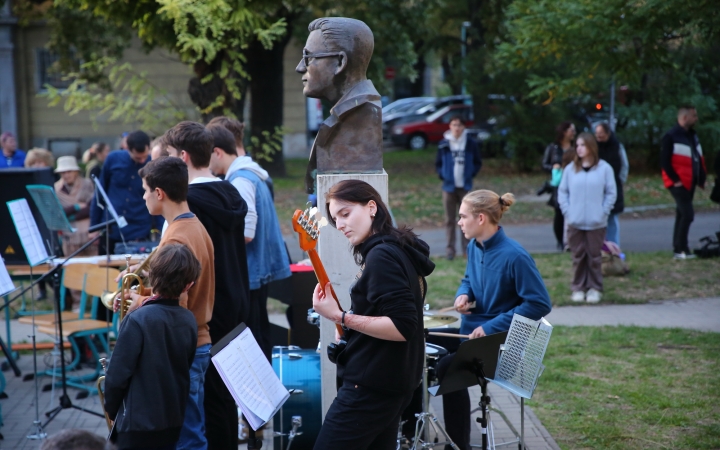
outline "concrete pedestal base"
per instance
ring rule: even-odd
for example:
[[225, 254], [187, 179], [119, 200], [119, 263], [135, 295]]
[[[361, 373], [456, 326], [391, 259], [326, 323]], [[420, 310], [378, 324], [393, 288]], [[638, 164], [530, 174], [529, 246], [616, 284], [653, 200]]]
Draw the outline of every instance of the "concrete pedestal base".
[[[344, 310], [348, 310], [350, 306], [349, 289], [359, 270], [352, 255], [352, 250], [348, 241], [343, 234], [330, 225], [321, 229], [318, 245], [318, 251], [329, 278]], [[326, 350], [327, 345], [335, 340], [335, 324], [322, 318], [320, 336], [321, 346], [322, 414], [324, 420], [325, 415], [336, 395], [337, 390], [336, 381], [336, 366], [328, 360]], [[317, 176], [318, 208], [323, 216], [327, 215], [325, 205], [325, 195], [333, 185], [343, 180], [352, 179], [365, 181], [374, 187], [379, 193], [386, 205], [388, 201], [388, 176], [384, 169], [382, 174], [330, 174]]]

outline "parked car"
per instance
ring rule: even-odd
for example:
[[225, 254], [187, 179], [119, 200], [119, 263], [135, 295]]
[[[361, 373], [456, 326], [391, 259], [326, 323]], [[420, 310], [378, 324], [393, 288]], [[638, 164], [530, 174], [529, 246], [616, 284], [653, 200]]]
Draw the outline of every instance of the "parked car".
[[[391, 128], [398, 124], [418, 121], [425, 118], [446, 106], [460, 104], [472, 105], [472, 98], [466, 95], [443, 97], [416, 97], [399, 100], [383, 109], [383, 136], [384, 140], [391, 140]], [[390, 106], [394, 105], [399, 102], [399, 105], [390, 110]]]
[[469, 129], [473, 129], [474, 121], [473, 111], [471, 105], [461, 104], [451, 104], [441, 108], [426, 117], [416, 115], [403, 118], [397, 121], [391, 129], [391, 139], [394, 144], [414, 150], [424, 149], [428, 143], [438, 143], [443, 137], [444, 132], [449, 129], [449, 123], [452, 118], [459, 115]]

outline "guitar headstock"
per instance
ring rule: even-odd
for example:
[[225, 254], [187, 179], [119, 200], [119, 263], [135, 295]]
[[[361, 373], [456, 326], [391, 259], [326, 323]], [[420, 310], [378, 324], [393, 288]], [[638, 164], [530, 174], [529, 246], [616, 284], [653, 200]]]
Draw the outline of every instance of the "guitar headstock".
[[316, 247], [319, 234], [321, 228], [327, 225], [327, 218], [321, 217], [318, 221], [317, 214], [317, 207], [312, 207], [308, 204], [304, 211], [296, 210], [293, 216], [292, 226], [294, 231], [298, 233], [300, 247], [303, 251], [307, 251]]

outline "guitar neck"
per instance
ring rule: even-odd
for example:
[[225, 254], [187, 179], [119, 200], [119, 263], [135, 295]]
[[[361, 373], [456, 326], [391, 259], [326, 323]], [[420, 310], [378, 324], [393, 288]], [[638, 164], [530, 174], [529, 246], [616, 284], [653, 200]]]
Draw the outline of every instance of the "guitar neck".
[[[330, 281], [325, 269], [319, 256], [316, 250], [314, 248], [307, 251], [317, 278], [320, 285], [323, 289]], [[331, 285], [330, 289], [333, 298], [342, 312], [343, 309], [340, 303], [332, 285]], [[343, 331], [340, 325], [336, 324], [337, 331], [342, 335]]]

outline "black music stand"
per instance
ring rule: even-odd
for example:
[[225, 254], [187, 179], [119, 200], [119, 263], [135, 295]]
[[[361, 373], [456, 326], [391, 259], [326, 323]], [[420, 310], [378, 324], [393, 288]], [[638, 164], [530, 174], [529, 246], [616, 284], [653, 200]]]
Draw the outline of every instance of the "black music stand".
[[494, 376], [496, 369], [501, 347], [505, 342], [508, 332], [503, 332], [468, 340], [460, 345], [440, 384], [427, 390], [435, 396], [453, 392], [471, 387], [475, 385], [480, 385], [481, 395], [479, 404], [482, 412], [481, 417], [477, 419], [482, 428], [482, 446], [484, 450], [488, 449], [488, 421], [487, 414], [490, 403], [490, 398], [487, 393], [487, 376]]

